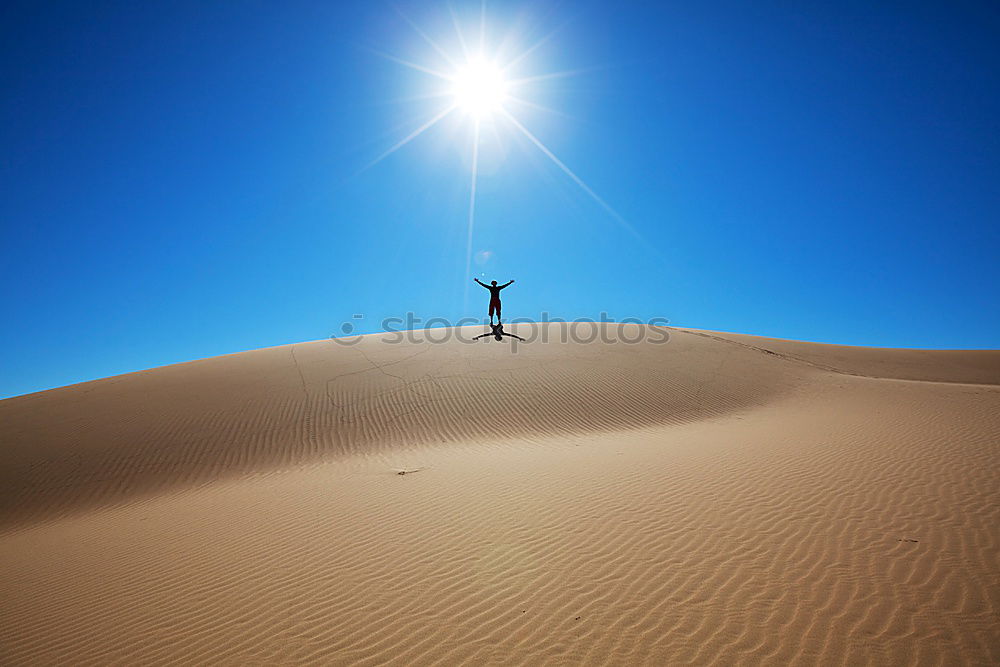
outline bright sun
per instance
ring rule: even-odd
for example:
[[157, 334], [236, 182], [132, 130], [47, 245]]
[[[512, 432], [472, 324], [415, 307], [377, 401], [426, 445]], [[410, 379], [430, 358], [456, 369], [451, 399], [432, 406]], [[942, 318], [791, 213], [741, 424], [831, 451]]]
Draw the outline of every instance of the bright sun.
[[[637, 237], [637, 231], [559, 158], [516, 117], [527, 107], [542, 111], [553, 111], [523, 98], [525, 87], [547, 79], [576, 75], [576, 71], [555, 72], [524, 77], [508, 77], [526, 57], [547, 41], [552, 33], [517, 53], [512, 53], [503, 48], [493, 51], [487, 38], [485, 4], [482, 0], [479, 20], [478, 43], [462, 30], [457, 17], [451, 13], [461, 52], [450, 52], [407, 18], [403, 17], [448, 66], [440, 70], [437, 65], [409, 61], [387, 54], [380, 54], [388, 59], [439, 80], [445, 85], [417, 98], [446, 98], [436, 112], [376, 158], [369, 166], [378, 163], [457, 112], [464, 116], [463, 123], [472, 131], [465, 134], [471, 139], [469, 163], [471, 174], [466, 240], [466, 299], [471, 275], [480, 149], [481, 129], [486, 126], [498, 140], [503, 131], [513, 131], [522, 135], [626, 229]], [[516, 34], [507, 36], [501, 43], [507, 46], [520, 44]]]
[[508, 85], [500, 68], [490, 62], [480, 59], [471, 61], [457, 71], [452, 80], [452, 92], [456, 105], [460, 108], [479, 117], [487, 116], [500, 111], [507, 96]]

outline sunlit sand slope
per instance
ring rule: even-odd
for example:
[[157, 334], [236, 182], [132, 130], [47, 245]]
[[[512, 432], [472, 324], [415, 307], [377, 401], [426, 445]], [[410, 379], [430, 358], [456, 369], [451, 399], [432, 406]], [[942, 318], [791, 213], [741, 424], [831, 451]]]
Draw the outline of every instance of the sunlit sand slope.
[[730, 333], [679, 329], [683, 332], [734, 342], [756, 350], [831, 371], [868, 377], [979, 384], [995, 384], [1000, 376], [1000, 354], [992, 350], [936, 350], [868, 348], [812, 343]]
[[770, 664], [1000, 664], [1000, 352], [917, 352], [835, 347], [700, 331], [646, 331], [646, 343], [623, 344], [642, 332], [638, 326], [605, 329], [606, 342], [564, 342], [564, 328], [517, 328], [531, 343], [385, 343], [386, 336], [369, 336], [351, 347], [324, 340], [192, 362], [0, 401], [0, 664], [321, 662], [325, 663]]

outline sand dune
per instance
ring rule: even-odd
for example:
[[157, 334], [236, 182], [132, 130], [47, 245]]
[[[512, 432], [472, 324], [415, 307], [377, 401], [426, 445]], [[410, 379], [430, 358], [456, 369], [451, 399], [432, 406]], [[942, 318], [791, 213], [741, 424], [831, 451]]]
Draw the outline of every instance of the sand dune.
[[[820, 345], [713, 332], [671, 329], [669, 343], [563, 343], [559, 325], [518, 325], [530, 343], [385, 343], [387, 336], [369, 336], [353, 347], [322, 341], [260, 350], [146, 371], [0, 401], [0, 664], [202, 663], [477, 664], [999, 664], [1000, 645], [1000, 352], [885, 350]], [[636, 337], [640, 327], [610, 325], [606, 338]]]
[[992, 350], [936, 350], [868, 348], [813, 343], [728, 333], [680, 329], [685, 332], [738, 343], [757, 350], [815, 366], [815, 367], [840, 373], [876, 378], [978, 384], [995, 384], [1000, 376], [1000, 354]]

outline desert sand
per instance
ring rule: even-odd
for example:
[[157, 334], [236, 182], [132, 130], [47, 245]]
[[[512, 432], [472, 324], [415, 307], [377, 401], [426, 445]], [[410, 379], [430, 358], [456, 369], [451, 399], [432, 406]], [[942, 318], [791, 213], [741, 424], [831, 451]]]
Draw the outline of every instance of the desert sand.
[[[328, 340], [265, 349], [149, 370], [0, 401], [0, 660], [1, 664], [454, 664], [1000, 664], [1000, 351], [885, 351], [671, 328], [668, 343], [567, 342], [559, 325], [546, 326], [547, 340], [387, 344], [388, 335], [367, 336], [351, 347]], [[633, 325], [607, 325], [607, 338], [656, 333]], [[544, 325], [518, 325], [508, 330], [539, 339]]]

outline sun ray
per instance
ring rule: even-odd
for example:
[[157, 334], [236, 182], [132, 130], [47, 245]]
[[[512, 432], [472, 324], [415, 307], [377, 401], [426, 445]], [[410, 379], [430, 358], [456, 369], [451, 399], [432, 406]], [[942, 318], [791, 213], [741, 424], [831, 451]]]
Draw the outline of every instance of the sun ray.
[[471, 55], [466, 42], [453, 6], [449, 5], [449, 11], [458, 39], [463, 55], [467, 61], [471, 58]]
[[379, 103], [374, 103], [369, 106], [384, 106], [421, 101], [451, 97], [454, 93], [445, 89], [437, 91], [411, 95], [387, 98], [383, 101]]
[[512, 59], [502, 66], [503, 71], [509, 71], [550, 40], [556, 34], [562, 29], [563, 25], [559, 25], [529, 47], [519, 53]]
[[463, 309], [468, 307], [469, 280], [471, 275], [472, 243], [473, 239], [476, 192], [477, 187], [479, 143], [480, 137], [480, 122], [477, 118], [474, 123], [473, 134], [471, 180], [469, 207], [468, 214], [465, 283]]
[[442, 48], [433, 40], [414, 22], [397, 7], [395, 7], [397, 12], [425, 42], [426, 42], [453, 68], [459, 66], [443, 48]]
[[515, 96], [508, 94], [505, 100], [537, 110], [559, 116], [567, 119], [578, 120], [576, 117], [561, 111]]
[[[388, 141], [396, 141], [396, 137], [404, 133], [409, 132], [413, 125], [412, 118], [387, 127], [385, 131], [365, 142], [366, 145], [371, 145], [375, 146], [380, 150]], [[375, 164], [374, 162], [362, 167], [357, 172], [358, 175]]]
[[485, 50], [486, 42], [486, 0], [481, 0], [480, 12], [479, 39], [479, 49], [481, 54]]
[[500, 134], [498, 124], [494, 122], [487, 123], [487, 126], [492, 134], [494, 145], [497, 146], [501, 146], [503, 142], [503, 138]]
[[375, 49], [367, 48], [374, 54], [391, 61], [409, 68], [434, 76], [443, 80], [449, 80], [450, 76], [443, 72], [409, 61], [400, 58], [384, 52]]
[[362, 169], [362, 171], [370, 168], [378, 163], [391, 154], [398, 150], [424, 132], [430, 128], [456, 109], [456, 105], [450, 105], [426, 122], [403, 139], [398, 142], [380, 155]]
[[583, 74], [600, 68], [595, 67], [584, 68], [554, 72], [550, 73], [508, 80], [508, 84], [512, 87], [540, 81], [562, 78], [566, 78]]
[[567, 166], [549, 149], [511, 114], [505, 108], [502, 112], [505, 117], [519, 130], [541, 151], [566, 174], [620, 224], [636, 238], [644, 244], [649, 245], [626, 220]]

